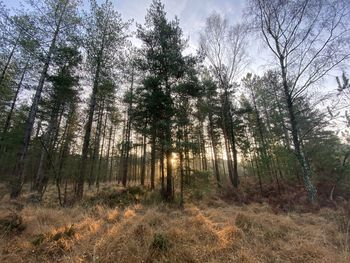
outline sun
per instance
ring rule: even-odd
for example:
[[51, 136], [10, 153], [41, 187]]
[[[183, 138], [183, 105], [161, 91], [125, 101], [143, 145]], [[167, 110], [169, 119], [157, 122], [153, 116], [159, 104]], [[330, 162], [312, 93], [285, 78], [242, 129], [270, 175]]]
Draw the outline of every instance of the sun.
[[172, 166], [175, 166], [177, 162], [177, 157], [176, 153], [173, 153], [172, 156], [171, 160]]

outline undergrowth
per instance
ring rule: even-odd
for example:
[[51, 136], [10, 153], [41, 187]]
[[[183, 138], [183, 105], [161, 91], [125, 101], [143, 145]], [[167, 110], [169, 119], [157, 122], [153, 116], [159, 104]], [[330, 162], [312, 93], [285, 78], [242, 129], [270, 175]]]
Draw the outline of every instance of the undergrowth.
[[[68, 208], [63, 208], [32, 204], [21, 206], [15, 203], [4, 205], [7, 200], [2, 200], [0, 210], [9, 212], [0, 218], [0, 224], [4, 218], [14, 220], [1, 229], [0, 250], [0, 262], [83, 262], [298, 262], [349, 262], [349, 211], [346, 203], [336, 208], [322, 207], [309, 213], [302, 213], [291, 206], [288, 211], [277, 210], [273, 203], [269, 203], [268, 198], [262, 203], [234, 202], [235, 195], [227, 193], [230, 189], [210, 190], [211, 179], [200, 173], [195, 173], [192, 181], [185, 184], [185, 206], [181, 209], [163, 202], [159, 191], [152, 191], [144, 187], [132, 186], [125, 189], [105, 186], [97, 193], [89, 193], [81, 203]], [[240, 196], [241, 200], [249, 200], [249, 196]]]

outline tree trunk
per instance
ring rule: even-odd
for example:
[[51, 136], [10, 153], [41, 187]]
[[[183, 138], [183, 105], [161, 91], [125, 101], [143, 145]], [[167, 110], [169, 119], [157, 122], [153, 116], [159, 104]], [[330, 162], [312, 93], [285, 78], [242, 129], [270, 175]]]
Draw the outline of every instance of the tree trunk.
[[[37, 192], [41, 198], [43, 194], [43, 191], [47, 184], [49, 179], [47, 171], [45, 171], [48, 154], [52, 155], [54, 147], [56, 140], [58, 136], [58, 132], [61, 120], [63, 113], [63, 107], [59, 116], [58, 115], [60, 105], [56, 103], [53, 106], [47, 131], [43, 136], [44, 139], [42, 143], [44, 144], [42, 148], [41, 155], [38, 168], [33, 187], [33, 190], [37, 191]], [[56, 129], [55, 137], [53, 135]]]
[[113, 137], [112, 142], [112, 148], [110, 160], [109, 167], [109, 182], [113, 181], [112, 180], [113, 168], [113, 161], [115, 153], [115, 128], [114, 130], [112, 123], [111, 125], [112, 131], [111, 136]]
[[146, 167], [146, 150], [147, 144], [146, 137], [144, 134], [143, 139], [143, 151], [142, 156], [141, 173], [141, 185], [144, 186]]
[[[304, 151], [301, 145], [301, 140], [299, 136], [298, 123], [295, 114], [293, 102], [290, 92], [284, 67], [282, 66], [282, 73], [284, 93], [288, 110], [291, 127], [292, 138], [295, 150], [295, 153], [300, 164], [302, 169], [304, 185], [308, 194], [309, 199], [311, 203], [315, 202], [317, 198], [317, 191], [310, 179], [311, 175], [311, 170], [308, 162], [305, 156]], [[281, 65], [283, 65], [282, 61]]]
[[238, 167], [237, 152], [236, 140], [234, 131], [233, 127], [232, 118], [230, 115], [231, 119], [230, 120], [231, 126], [230, 124], [231, 139], [231, 144], [233, 159], [233, 185], [236, 189], [238, 187], [239, 183]]
[[128, 170], [128, 166], [130, 147], [130, 140], [131, 128], [131, 124], [132, 120], [131, 120], [133, 97], [134, 74], [134, 72], [132, 72], [132, 73], [131, 79], [130, 94], [130, 100], [128, 108], [128, 113], [126, 131], [126, 146], [124, 160], [123, 162], [123, 166], [122, 183], [125, 188], [127, 181]]
[[184, 205], [184, 177], [183, 160], [183, 153], [181, 149], [179, 154], [180, 164], [180, 207], [183, 207]]
[[164, 197], [165, 193], [165, 176], [164, 159], [164, 151], [162, 148], [160, 159], [161, 176], [161, 188], [162, 194]]
[[8, 58], [7, 59], [3, 69], [1, 72], [0, 79], [0, 87], [2, 83], [5, 78], [6, 72], [8, 68], [9, 67], [13, 56], [15, 51], [16, 51], [17, 46], [18, 44], [19, 38], [18, 36], [12, 48]]
[[97, 63], [93, 86], [93, 91], [92, 91], [88, 114], [88, 120], [85, 126], [85, 133], [83, 143], [81, 162], [81, 164], [77, 186], [75, 195], [77, 200], [81, 200], [83, 196], [85, 176], [86, 172], [88, 155], [92, 127], [93, 119], [94, 114], [96, 105], [96, 97], [99, 83], [101, 67], [101, 63], [103, 51], [103, 42], [99, 54], [99, 58], [97, 59]]
[[227, 162], [229, 177], [230, 180], [233, 186], [234, 183], [234, 177], [233, 166], [233, 162], [231, 156], [231, 152], [229, 140], [228, 138], [225, 130], [223, 130], [224, 135], [224, 139], [226, 154]]
[[[111, 182], [111, 176], [109, 168], [110, 164], [110, 160], [111, 144], [112, 140], [113, 126], [111, 123], [109, 128], [108, 135], [109, 133], [108, 138], [107, 150], [106, 159], [106, 172], [108, 175], [108, 181]], [[113, 151], [112, 154], [113, 156]]]
[[120, 183], [122, 174], [123, 174], [123, 166], [125, 151], [126, 145], [125, 143], [126, 139], [127, 121], [127, 114], [125, 114], [123, 124], [122, 139], [123, 137], [121, 144], [121, 152], [119, 157], [119, 161], [118, 174], [116, 174], [116, 180], [118, 181], [118, 185]]
[[[11, 122], [13, 113], [18, 97], [20, 91], [25, 75], [27, 71], [27, 66], [28, 68], [29, 61], [27, 61], [21, 75], [21, 77], [16, 89], [14, 96], [12, 101], [10, 110], [7, 116], [3, 131], [3, 133], [0, 139], [0, 150], [1, 148], [1, 143], [6, 135], [10, 127]], [[0, 151], [0, 155], [1, 157], [1, 153]]]
[[201, 155], [201, 159], [202, 167], [204, 170], [208, 170], [207, 159], [206, 153], [206, 149], [205, 140], [203, 132], [203, 124], [201, 121], [200, 126], [200, 141]]
[[104, 125], [103, 125], [102, 142], [101, 149], [99, 159], [98, 169], [96, 182], [96, 186], [99, 191], [100, 179], [101, 173], [101, 169], [103, 165], [102, 163], [103, 161], [103, 155], [105, 140], [106, 134], [106, 130], [108, 115], [106, 111]]
[[28, 150], [30, 139], [38, 108], [41, 98], [42, 92], [46, 77], [48, 69], [50, 65], [52, 54], [56, 46], [56, 42], [61, 28], [61, 24], [64, 12], [65, 13], [68, 2], [68, 0], [66, 0], [64, 7], [61, 13], [52, 38], [51, 42], [44, 64], [43, 69], [41, 73], [39, 82], [35, 94], [29, 114], [26, 123], [26, 127], [24, 132], [24, 136], [21, 149], [18, 156], [14, 170], [13, 175], [13, 181], [11, 184], [11, 198], [17, 198], [21, 192], [22, 186], [24, 182], [24, 164]]
[[214, 161], [214, 173], [217, 181], [218, 187], [221, 187], [221, 181], [218, 164], [217, 153], [216, 145], [214, 136], [214, 126], [211, 112], [209, 115], [209, 133], [212, 145]]
[[98, 117], [97, 124], [94, 147], [92, 156], [90, 170], [88, 184], [89, 189], [93, 184], [95, 180], [95, 172], [94, 174], [95, 164], [99, 156], [100, 143], [101, 137], [102, 122], [103, 116], [104, 104], [102, 101], [102, 105], [100, 105], [98, 113]]

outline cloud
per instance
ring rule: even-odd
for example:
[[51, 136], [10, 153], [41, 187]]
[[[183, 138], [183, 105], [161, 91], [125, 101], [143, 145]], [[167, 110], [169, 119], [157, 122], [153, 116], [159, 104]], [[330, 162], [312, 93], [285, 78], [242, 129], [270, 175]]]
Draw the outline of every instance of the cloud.
[[[243, 0], [167, 0], [163, 0], [168, 18], [173, 19], [176, 15], [180, 21], [180, 25], [183, 30], [185, 38], [189, 38], [189, 42], [191, 49], [195, 49], [194, 47], [198, 45], [198, 39], [199, 33], [204, 27], [206, 18], [214, 11], [227, 16], [232, 22], [236, 22], [240, 20], [243, 3]], [[124, 19], [133, 19], [137, 23], [143, 24], [148, 9], [152, 1], [153, 0], [114, 0], [116, 9], [121, 13]]]

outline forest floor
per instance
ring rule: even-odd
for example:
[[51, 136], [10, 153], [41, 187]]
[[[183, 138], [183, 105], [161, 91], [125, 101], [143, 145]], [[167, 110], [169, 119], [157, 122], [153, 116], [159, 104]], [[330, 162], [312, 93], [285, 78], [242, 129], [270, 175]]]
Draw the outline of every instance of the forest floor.
[[183, 209], [175, 205], [168, 205], [161, 202], [154, 193], [135, 187], [126, 189], [115, 186], [104, 186], [98, 194], [91, 193], [80, 203], [68, 208], [61, 208], [56, 205], [54, 188], [48, 190], [44, 203], [40, 204], [29, 202], [25, 195], [17, 201], [10, 201], [8, 195], [3, 195], [0, 207], [0, 262], [164, 262], [328, 262], [350, 262], [349, 245], [349, 220], [343, 208], [322, 208], [307, 213], [298, 211], [276, 211], [271, 205], [264, 203], [239, 204], [216, 193], [204, 195], [193, 190], [191, 195], [186, 195], [187, 201]]

